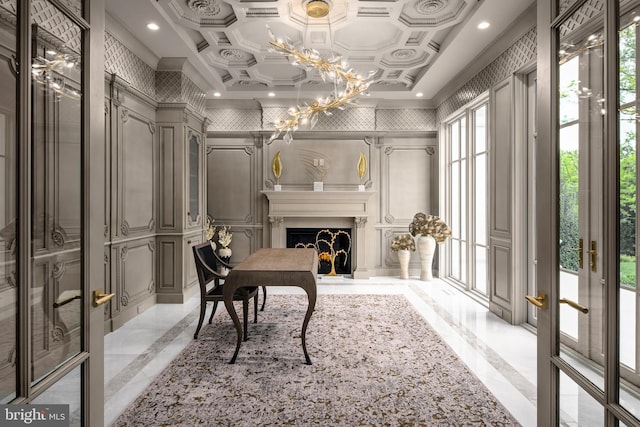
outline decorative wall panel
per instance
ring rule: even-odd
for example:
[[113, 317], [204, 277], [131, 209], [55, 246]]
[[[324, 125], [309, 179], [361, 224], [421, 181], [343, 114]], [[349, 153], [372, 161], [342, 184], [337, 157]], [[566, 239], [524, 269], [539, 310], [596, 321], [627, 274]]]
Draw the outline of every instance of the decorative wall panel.
[[512, 235], [512, 216], [513, 208], [512, 204], [513, 178], [513, 151], [512, 112], [513, 107], [512, 96], [512, 86], [509, 81], [493, 89], [493, 98], [492, 123], [494, 127], [493, 136], [490, 140], [490, 150], [492, 158], [490, 173], [491, 214], [490, 224], [492, 236], [499, 236], [503, 238], [510, 239]]
[[115, 263], [116, 277], [117, 301], [113, 302], [121, 313], [129, 310], [127, 317], [136, 315], [138, 305], [143, 303], [156, 292], [155, 275], [155, 244], [152, 239], [143, 239], [120, 245], [113, 245], [112, 258]]
[[155, 226], [154, 216], [155, 190], [155, 157], [154, 138], [155, 124], [142, 116], [122, 109], [120, 119], [122, 124], [121, 137], [119, 144], [122, 155], [119, 160], [121, 164], [121, 186], [119, 190], [121, 197], [121, 209], [120, 234], [127, 236], [135, 232], [151, 232]]
[[516, 281], [513, 275], [514, 267], [513, 241], [514, 231], [513, 221], [514, 179], [514, 143], [513, 120], [514, 101], [512, 79], [509, 78], [491, 89], [490, 103], [494, 106], [490, 114], [490, 127], [493, 131], [489, 142], [492, 159], [489, 174], [490, 189], [489, 232], [489, 242], [490, 262], [489, 267], [490, 287], [490, 308], [504, 319], [510, 322], [514, 320], [511, 316], [514, 310], [513, 294]]
[[156, 93], [155, 74], [155, 70], [147, 64], [110, 33], [105, 32], [105, 71], [112, 74], [116, 74], [127, 82], [135, 89], [150, 97], [155, 98]]
[[207, 157], [207, 214], [214, 218], [217, 224], [241, 224], [253, 221], [253, 207], [255, 203], [255, 192], [250, 178], [255, 152], [253, 145], [248, 147], [227, 147], [213, 150]]
[[159, 241], [159, 250], [160, 274], [161, 280], [159, 284], [159, 291], [166, 288], [169, 289], [174, 289], [177, 281], [175, 270], [175, 261], [177, 258], [176, 250], [174, 241]]
[[175, 143], [176, 132], [174, 126], [159, 126], [160, 175], [160, 188], [159, 195], [160, 201], [159, 224], [159, 228], [174, 228], [176, 224], [177, 207], [175, 203], [176, 199], [175, 154]]
[[480, 95], [524, 66], [535, 61], [537, 49], [536, 44], [536, 30], [534, 27], [518, 40], [490, 64], [465, 84], [450, 97], [437, 107], [437, 123], [442, 122], [446, 117], [470, 102]]
[[391, 131], [395, 130], [404, 131], [437, 131], [436, 115], [436, 111], [432, 109], [378, 109], [376, 112], [376, 130], [385, 131]]
[[312, 190], [314, 181], [323, 181], [326, 190], [356, 190], [360, 181], [357, 171], [357, 165], [361, 151], [369, 163], [369, 167], [364, 178], [364, 182], [370, 182], [370, 174], [371, 142], [363, 138], [350, 140], [340, 139], [296, 139], [294, 143], [288, 144], [281, 140], [276, 140], [264, 148], [265, 164], [264, 169], [268, 176], [264, 186], [270, 189], [275, 182], [275, 178], [271, 171], [271, 163], [274, 156], [278, 151], [284, 168], [279, 182], [286, 190]]
[[511, 280], [512, 276], [511, 261], [512, 255], [509, 247], [496, 244], [491, 247], [491, 269], [492, 273], [490, 278], [492, 283], [491, 292], [491, 297], [492, 303], [498, 304], [502, 309], [510, 310], [512, 289]]
[[[186, 289], [194, 286], [199, 286], [198, 281], [197, 272], [194, 260], [193, 251], [192, 247], [203, 242], [203, 238], [202, 235], [192, 236], [182, 242], [184, 246], [183, 268], [185, 276], [183, 282]], [[234, 240], [237, 240], [237, 237], [234, 233]]]
[[438, 160], [434, 146], [425, 147], [387, 146], [383, 148], [382, 165], [383, 175], [382, 192], [382, 201], [383, 205], [382, 220], [388, 224], [409, 224], [416, 212], [423, 212], [429, 214], [434, 213], [433, 203], [437, 196], [438, 190], [437, 164]]

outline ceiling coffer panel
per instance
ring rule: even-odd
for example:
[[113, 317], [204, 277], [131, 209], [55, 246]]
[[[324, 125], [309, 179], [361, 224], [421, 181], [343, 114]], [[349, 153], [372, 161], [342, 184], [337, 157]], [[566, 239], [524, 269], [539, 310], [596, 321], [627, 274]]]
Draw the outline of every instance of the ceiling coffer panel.
[[330, 58], [335, 53], [350, 63], [357, 72], [363, 74], [376, 70], [376, 85], [389, 90], [411, 90], [417, 80], [438, 56], [440, 43], [453, 28], [464, 19], [472, 7], [469, 0], [414, 0], [410, 1], [388, 0], [314, 0], [315, 6], [328, 13], [325, 17], [315, 18], [307, 14], [307, 5], [313, 0], [170, 0], [162, 6], [168, 11], [176, 26], [202, 34], [194, 42], [197, 53], [210, 66], [216, 70], [227, 90], [245, 90], [249, 87], [297, 87], [315, 90], [324, 85], [318, 74], [295, 67], [286, 57], [269, 52], [269, 30], [278, 37], [289, 40], [297, 47], [317, 50], [323, 58]]

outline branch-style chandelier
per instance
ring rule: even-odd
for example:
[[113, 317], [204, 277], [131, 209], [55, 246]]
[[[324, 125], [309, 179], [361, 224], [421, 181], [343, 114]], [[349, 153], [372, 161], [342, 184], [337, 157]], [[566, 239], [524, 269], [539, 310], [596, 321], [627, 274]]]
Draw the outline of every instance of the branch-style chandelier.
[[64, 77], [66, 73], [73, 70], [79, 66], [79, 58], [73, 55], [50, 50], [45, 54], [53, 59], [41, 57], [35, 58], [31, 66], [32, 79], [36, 82], [44, 85], [56, 94], [78, 100], [81, 96], [80, 92], [76, 89], [67, 85]]
[[[323, 58], [317, 50], [306, 48], [296, 48], [290, 40], [283, 40], [275, 36], [269, 27], [267, 27], [271, 39], [269, 51], [282, 54], [292, 59], [291, 64], [302, 67], [307, 71], [317, 70], [323, 82], [333, 82], [336, 88], [333, 92], [310, 103], [304, 103], [288, 109], [289, 119], [283, 119], [273, 123], [275, 130], [269, 141], [274, 140], [284, 133], [283, 140], [287, 143], [291, 143], [293, 139], [292, 133], [296, 131], [300, 125], [308, 124], [311, 129], [317, 124], [319, 112], [328, 116], [332, 115], [331, 109], [344, 110], [348, 104], [353, 104], [357, 95], [368, 95], [367, 91], [376, 72], [371, 70], [365, 78], [355, 70], [339, 55], [334, 54], [330, 59]], [[323, 0], [312, 0], [305, 5], [309, 17], [324, 16], [328, 14], [328, 4]], [[337, 88], [344, 83], [344, 88]]]

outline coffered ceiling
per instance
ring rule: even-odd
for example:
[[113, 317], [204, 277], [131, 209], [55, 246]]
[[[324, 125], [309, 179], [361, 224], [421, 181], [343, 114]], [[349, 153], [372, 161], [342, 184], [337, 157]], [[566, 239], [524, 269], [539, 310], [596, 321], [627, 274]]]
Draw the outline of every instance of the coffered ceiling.
[[[281, 97], [299, 96], [303, 92], [323, 92], [331, 87], [322, 81], [316, 71], [293, 66], [283, 55], [269, 51], [269, 27], [276, 36], [288, 39], [297, 46], [316, 49], [323, 58], [330, 58], [333, 51], [360, 73], [376, 72], [369, 92], [375, 97], [398, 99], [413, 99], [421, 91], [426, 99], [433, 96], [471, 63], [532, 4], [534, 0], [325, 0], [330, 6], [330, 13], [321, 19], [307, 16], [305, 9], [308, 0], [107, 0], [107, 12], [158, 59], [165, 57], [186, 57], [202, 77], [210, 98], [217, 91], [222, 97], [236, 99], [265, 98], [269, 92]], [[156, 22], [161, 28], [154, 32], [145, 28], [148, 22]], [[487, 30], [481, 30], [476, 27], [482, 20], [491, 24]]]

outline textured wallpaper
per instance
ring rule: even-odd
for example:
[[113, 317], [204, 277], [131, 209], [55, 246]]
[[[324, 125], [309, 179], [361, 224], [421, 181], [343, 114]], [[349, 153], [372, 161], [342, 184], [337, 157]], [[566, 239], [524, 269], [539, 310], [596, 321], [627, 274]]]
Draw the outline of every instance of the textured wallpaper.
[[126, 81], [134, 88], [146, 95], [156, 99], [155, 70], [144, 62], [122, 43], [109, 33], [105, 31], [105, 70], [109, 73], [114, 73]]
[[473, 100], [482, 93], [520, 69], [520, 68], [536, 59], [536, 29], [534, 28], [529, 31], [506, 50], [502, 54], [466, 83], [451, 96], [438, 106], [437, 111], [437, 121], [440, 122], [449, 115]]

